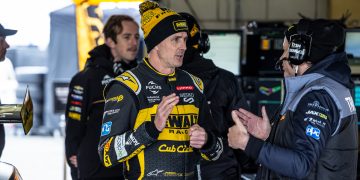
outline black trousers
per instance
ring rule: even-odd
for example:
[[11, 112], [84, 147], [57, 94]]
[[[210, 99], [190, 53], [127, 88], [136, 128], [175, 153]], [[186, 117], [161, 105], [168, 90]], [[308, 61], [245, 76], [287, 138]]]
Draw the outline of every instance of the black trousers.
[[1, 159], [2, 152], [4, 148], [5, 144], [5, 134], [4, 125], [2, 124], [0, 124], [0, 157]]

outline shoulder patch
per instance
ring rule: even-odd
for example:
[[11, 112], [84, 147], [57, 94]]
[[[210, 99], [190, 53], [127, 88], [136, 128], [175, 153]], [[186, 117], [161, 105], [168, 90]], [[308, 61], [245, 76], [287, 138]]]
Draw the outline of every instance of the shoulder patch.
[[115, 80], [119, 81], [126, 85], [127, 86], [133, 91], [134, 91], [136, 95], [138, 95], [141, 89], [141, 84], [137, 77], [130, 71], [127, 71], [123, 73], [115, 78]]
[[195, 85], [200, 92], [203, 93], [204, 87], [203, 81], [199, 78], [189, 73], [188, 73], [192, 79]]

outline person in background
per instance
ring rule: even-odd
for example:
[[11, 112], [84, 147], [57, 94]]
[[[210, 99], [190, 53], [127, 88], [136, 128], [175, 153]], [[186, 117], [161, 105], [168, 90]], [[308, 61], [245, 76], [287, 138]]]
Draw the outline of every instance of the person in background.
[[185, 51], [188, 27], [185, 19], [170, 9], [160, 7], [156, 2], [146, 1], [140, 4], [141, 24], [147, 49], [148, 55], [138, 67], [123, 73], [107, 86], [104, 93], [106, 96], [105, 109], [99, 147], [99, 151], [103, 164], [108, 167], [124, 164], [125, 175], [126, 179], [193, 179], [197, 177], [196, 170], [196, 165], [201, 157], [208, 160], [216, 160], [221, 154], [223, 149], [221, 141], [211, 129], [213, 122], [203, 91], [203, 82], [198, 78], [182, 70], [178, 69], [182, 64]]
[[284, 51], [280, 61], [284, 71], [286, 94], [279, 116], [270, 122], [264, 107], [262, 109], [262, 118], [242, 109], [233, 111], [232, 115], [236, 125], [229, 129], [228, 139], [230, 147], [243, 149], [251, 157], [261, 164], [257, 179], [357, 179], [358, 134], [357, 115], [350, 91], [353, 87], [350, 68], [347, 61], [346, 53], [336, 51], [344, 42], [345, 33], [341, 25], [334, 21], [321, 19], [312, 20], [308, 19], [301, 19], [298, 23], [292, 26], [286, 31], [283, 46]]
[[[0, 22], [0, 62], [2, 62], [4, 61], [6, 57], [5, 57], [7, 49], [10, 47], [6, 40], [6, 37], [9, 36], [13, 35], [17, 33], [17, 30], [7, 29], [4, 28]], [[5, 144], [5, 134], [4, 125], [2, 124], [0, 124], [0, 157], [1, 159], [2, 152], [4, 148]], [[1, 101], [0, 99], [0, 103], [1, 105]]]
[[109, 169], [102, 166], [97, 151], [101, 128], [101, 121], [104, 111], [103, 89], [114, 77], [129, 69], [137, 66], [136, 57], [138, 52], [139, 40], [139, 27], [132, 17], [125, 15], [114, 15], [109, 18], [104, 27], [103, 32], [105, 39], [105, 44], [99, 45], [89, 52], [89, 57], [85, 65], [85, 69], [75, 75], [72, 79], [69, 88], [69, 92], [66, 109], [66, 134], [65, 141], [66, 155], [68, 163], [72, 168], [72, 175], [73, 179], [105, 179], [110, 178], [123, 179], [122, 168], [120, 165]]
[[204, 179], [228, 180], [235, 179], [240, 179], [240, 174], [241, 166], [236, 159], [244, 160], [248, 159], [244, 153], [240, 150], [235, 150], [229, 147], [227, 141], [227, 136], [228, 130], [234, 123], [231, 117], [231, 111], [241, 107], [247, 109], [247, 105], [246, 100], [238, 82], [234, 74], [226, 70], [220, 68], [215, 65], [212, 60], [204, 58], [202, 54], [207, 52], [210, 47], [209, 40], [206, 33], [205, 35], [201, 30], [201, 28], [195, 18], [190, 14], [183, 12], [180, 15], [185, 18], [189, 27], [187, 45], [187, 49], [185, 53], [183, 65], [180, 68], [200, 78], [204, 83], [204, 92], [208, 103], [210, 107], [213, 118], [216, 124], [216, 128], [223, 140], [224, 152], [217, 161], [201, 161], [201, 177]]

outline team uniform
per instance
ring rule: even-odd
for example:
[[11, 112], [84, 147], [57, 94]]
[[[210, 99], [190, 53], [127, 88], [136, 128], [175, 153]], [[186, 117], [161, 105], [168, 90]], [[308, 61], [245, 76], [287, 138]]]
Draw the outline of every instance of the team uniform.
[[87, 62], [84, 70], [76, 74], [72, 79], [69, 86], [69, 92], [66, 109], [66, 121], [67, 119], [65, 144], [67, 160], [70, 156], [77, 155], [78, 167], [80, 178], [96, 178], [117, 177], [122, 180], [122, 167], [120, 166], [109, 169], [102, 166], [97, 151], [101, 128], [102, 121], [101, 121], [104, 109], [104, 100], [102, 95], [104, 87], [115, 78], [114, 67], [121, 67], [117, 70], [125, 69], [129, 69], [136, 66], [136, 63], [130, 65], [121, 62], [115, 66], [112, 59], [113, 59], [109, 47], [104, 44], [97, 47], [89, 53], [90, 57]]
[[[106, 98], [102, 129], [99, 148], [99, 153], [105, 166], [109, 167], [124, 162], [124, 174], [127, 179], [150, 179], [154, 178], [165, 179], [193, 179], [197, 177], [196, 170], [196, 165], [201, 157], [208, 160], [215, 160], [220, 156], [223, 147], [221, 140], [216, 137], [212, 132], [210, 127], [215, 127], [212, 120], [206, 100], [203, 94], [203, 84], [200, 79], [180, 69], [176, 69], [175, 73], [168, 75], [161, 74], [153, 68], [145, 57], [143, 62], [138, 67], [124, 73], [116, 78], [105, 90], [106, 94]], [[169, 116], [165, 127], [162, 132], [159, 132], [153, 123], [158, 106], [163, 96], [169, 95], [174, 92], [180, 97], [179, 103], [175, 106]], [[192, 148], [189, 144], [189, 129], [193, 124], [198, 124], [205, 129], [208, 135], [208, 140], [204, 147], [200, 150]]]
[[305, 72], [303, 76], [285, 78], [286, 90], [287, 93], [280, 114], [282, 115], [278, 120], [274, 122], [270, 136], [267, 140], [271, 143], [261, 141], [251, 136], [245, 151], [257, 160], [262, 166], [256, 179], [355, 179], [357, 171], [358, 136], [357, 117], [355, 108], [349, 88], [353, 87], [350, 78], [350, 68], [345, 64], [346, 60], [346, 53], [331, 54], [325, 59], [317, 63]]

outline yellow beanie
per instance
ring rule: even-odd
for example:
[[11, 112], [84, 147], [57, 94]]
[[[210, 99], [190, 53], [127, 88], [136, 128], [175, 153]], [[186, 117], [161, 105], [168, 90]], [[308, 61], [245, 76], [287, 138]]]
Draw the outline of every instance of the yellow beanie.
[[173, 10], [165, 8], [161, 8], [158, 3], [149, 1], [145, 1], [139, 5], [139, 9], [141, 16], [141, 28], [144, 34], [144, 38], [147, 48], [148, 53], [158, 44], [169, 36], [176, 33], [181, 32], [188, 32], [188, 27], [185, 19]]

